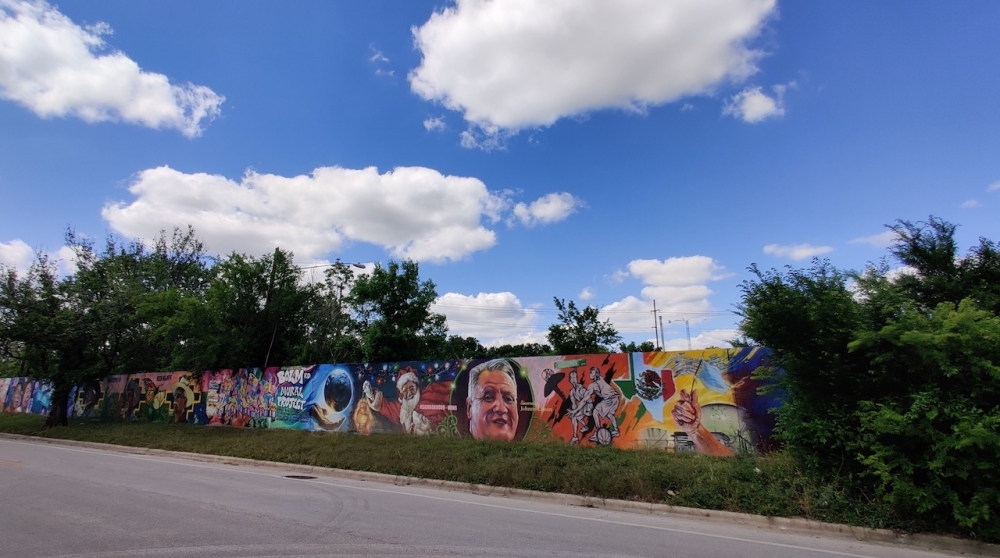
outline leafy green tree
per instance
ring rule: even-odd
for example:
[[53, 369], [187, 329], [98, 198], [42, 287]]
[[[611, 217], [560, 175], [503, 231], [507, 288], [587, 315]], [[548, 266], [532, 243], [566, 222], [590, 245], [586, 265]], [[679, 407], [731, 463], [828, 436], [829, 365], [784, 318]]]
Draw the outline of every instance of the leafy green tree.
[[62, 413], [54, 412], [45, 423], [49, 426], [66, 424], [65, 403], [72, 385], [93, 363], [84, 361], [90, 354], [85, 351], [87, 339], [79, 339], [80, 321], [64, 304], [55, 266], [44, 255], [40, 255], [23, 276], [15, 269], [3, 268], [0, 283], [0, 351], [6, 361], [15, 365], [16, 375], [52, 381], [54, 385], [54, 399], [63, 401]]
[[363, 359], [363, 355], [358, 324], [351, 312], [347, 297], [355, 281], [355, 275], [349, 264], [338, 261], [325, 271], [325, 280], [314, 287], [314, 298], [307, 312], [307, 328], [304, 340], [298, 351], [297, 363], [357, 362]]
[[392, 260], [385, 268], [378, 264], [371, 274], [357, 279], [349, 295], [350, 304], [358, 321], [363, 354], [366, 361], [420, 360], [433, 358], [442, 353], [442, 349], [448, 339], [446, 323], [444, 315], [431, 312], [430, 308], [437, 296], [434, 283], [429, 280], [421, 281], [419, 277], [419, 264], [409, 260], [398, 263]]
[[442, 351], [433, 358], [436, 359], [465, 359], [486, 358], [488, 349], [482, 346], [476, 338], [471, 336], [463, 337], [456, 335], [449, 335], [443, 346]]
[[506, 344], [486, 348], [483, 358], [508, 358], [527, 357], [551, 355], [554, 354], [550, 345], [535, 343], [527, 343], [514, 345]]
[[657, 350], [657, 348], [652, 341], [644, 341], [637, 345], [634, 341], [627, 343], [619, 343], [619, 352], [623, 353], [644, 352], [651, 352]]
[[11, 269], [4, 270], [4, 280], [0, 295], [0, 313], [4, 316], [0, 339], [7, 362], [18, 362], [18, 373], [53, 382], [53, 393], [49, 426], [67, 424], [66, 409], [68, 396], [73, 385], [85, 379], [101, 379], [113, 374], [158, 370], [170, 362], [174, 347], [170, 340], [158, 337], [157, 331], [176, 311], [169, 303], [176, 292], [197, 290], [207, 279], [202, 249], [191, 230], [183, 231], [175, 230], [170, 241], [164, 233], [147, 248], [141, 241], [126, 241], [109, 235], [100, 251], [90, 240], [79, 237], [71, 230], [66, 232], [66, 243], [73, 252], [76, 270], [72, 275], [59, 279], [54, 265], [41, 255], [24, 276]]
[[761, 371], [774, 380], [786, 400], [778, 412], [778, 431], [788, 450], [807, 471], [829, 479], [835, 477], [855, 493], [887, 504], [898, 518], [916, 519], [937, 529], [945, 525], [992, 540], [1000, 540], [1000, 477], [994, 466], [1000, 456], [1000, 318], [993, 303], [1000, 292], [1000, 275], [995, 244], [984, 239], [964, 257], [958, 256], [953, 236], [956, 227], [933, 217], [926, 223], [897, 222], [897, 241], [889, 252], [909, 268], [909, 273], [894, 275], [885, 261], [860, 273], [838, 271], [825, 261], [815, 261], [811, 269], [762, 272], [752, 265], [753, 278], [743, 284], [741, 331], [746, 339], [772, 348], [779, 370]]
[[169, 331], [176, 337], [183, 337], [177, 361], [189, 364], [197, 372], [207, 369], [264, 366], [287, 363], [295, 357], [307, 335], [308, 311], [314, 300], [313, 289], [301, 281], [301, 270], [293, 264], [291, 252], [276, 249], [274, 253], [260, 258], [234, 253], [212, 267], [213, 276], [205, 293], [204, 304], [193, 298], [187, 300]]
[[925, 222], [914, 222], [900, 220], [890, 228], [897, 234], [897, 241], [889, 251], [903, 264], [915, 272], [903, 275], [895, 282], [913, 301], [931, 310], [943, 302], [956, 303], [965, 298], [971, 298], [981, 309], [1000, 314], [1000, 283], [996, 282], [1000, 274], [1000, 252], [995, 242], [983, 238], [962, 258], [959, 253], [954, 237], [957, 226], [932, 216]]
[[558, 323], [550, 326], [547, 338], [556, 354], [583, 354], [609, 352], [613, 346], [621, 340], [619, 335], [609, 320], [600, 321], [598, 309], [589, 305], [580, 311], [573, 301], [566, 302], [558, 298], [554, 298], [554, 302], [559, 312]]

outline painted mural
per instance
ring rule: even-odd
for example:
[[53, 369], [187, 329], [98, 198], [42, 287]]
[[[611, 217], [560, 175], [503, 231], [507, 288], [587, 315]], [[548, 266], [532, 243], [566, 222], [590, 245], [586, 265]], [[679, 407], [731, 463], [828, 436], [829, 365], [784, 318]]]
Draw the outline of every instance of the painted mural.
[[0, 398], [2, 398], [2, 409], [6, 412], [19, 412], [46, 415], [49, 411], [51, 402], [52, 386], [46, 382], [24, 377], [17, 378], [7, 378], [0, 380]]
[[[365, 434], [394, 433], [464, 437], [489, 440], [546, 442], [730, 455], [772, 450], [774, 399], [758, 394], [759, 383], [750, 376], [757, 367], [767, 365], [770, 354], [766, 349], [750, 348], [677, 352], [621, 353], [470, 360], [336, 364], [207, 371], [196, 380], [187, 372], [133, 374], [84, 383], [75, 387], [70, 400], [71, 415], [78, 418], [361, 433]], [[28, 378], [0, 379], [0, 392], [7, 412], [47, 412], [52, 390]]]
[[205, 372], [202, 376], [202, 391], [205, 395], [205, 411], [209, 425], [221, 425], [241, 427], [269, 427], [276, 415], [276, 402], [278, 366], [265, 369], [259, 368]]
[[190, 373], [184, 372], [148, 373], [114, 376], [101, 381], [87, 381], [77, 386], [70, 399], [70, 416], [85, 419], [122, 420], [131, 422], [178, 423], [205, 424], [204, 402], [200, 388], [192, 381]]

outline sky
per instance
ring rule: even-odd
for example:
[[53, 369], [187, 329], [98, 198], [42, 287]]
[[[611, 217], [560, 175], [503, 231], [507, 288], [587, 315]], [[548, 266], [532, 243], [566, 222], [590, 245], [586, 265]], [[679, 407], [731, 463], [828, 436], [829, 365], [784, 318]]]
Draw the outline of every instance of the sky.
[[96, 240], [110, 234], [149, 240], [165, 230], [192, 225], [211, 253], [265, 255], [279, 245], [312, 274], [336, 259], [368, 266], [413, 258], [440, 295], [434, 310], [447, 315], [450, 334], [475, 336], [485, 344], [544, 342], [548, 326], [558, 319], [553, 297], [597, 307], [627, 341], [653, 340], [660, 321], [667, 350], [724, 346], [737, 335], [740, 288], [754, 263], [762, 269], [804, 268], [817, 256], [843, 269], [861, 269], [887, 255], [887, 224], [939, 217], [956, 224], [963, 251], [983, 237], [1000, 240], [1000, 3], [994, 0], [791, 2], [768, 0], [412, 0], [351, 2], [301, 1], [92, 0], [84, 3], [0, 0], [0, 264], [24, 270], [39, 250], [60, 260], [63, 273], [74, 269], [62, 237], [67, 227]]

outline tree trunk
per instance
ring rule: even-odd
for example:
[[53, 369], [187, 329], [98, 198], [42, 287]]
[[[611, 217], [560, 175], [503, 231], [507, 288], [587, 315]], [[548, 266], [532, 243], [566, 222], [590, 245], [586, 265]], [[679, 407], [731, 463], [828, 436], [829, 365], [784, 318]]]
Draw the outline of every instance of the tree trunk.
[[72, 386], [56, 383], [52, 394], [50, 410], [45, 423], [45, 428], [60, 426], [68, 426], [68, 416], [67, 411], [69, 396]]

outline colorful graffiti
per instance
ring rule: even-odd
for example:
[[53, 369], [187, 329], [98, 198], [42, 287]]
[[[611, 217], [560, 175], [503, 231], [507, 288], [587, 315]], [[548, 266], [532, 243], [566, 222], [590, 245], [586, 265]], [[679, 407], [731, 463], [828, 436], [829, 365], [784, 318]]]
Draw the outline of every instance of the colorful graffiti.
[[[436, 435], [510, 441], [516, 440], [702, 452], [721, 456], [770, 450], [775, 399], [758, 394], [759, 382], [750, 376], [754, 369], [767, 364], [771, 353], [761, 347], [678, 352], [621, 353], [471, 360], [338, 364], [208, 371], [197, 381], [187, 372], [135, 374], [82, 383], [74, 389], [70, 402], [71, 415], [79, 418], [344, 432]], [[0, 379], [5, 412], [47, 412], [52, 390], [27, 378]]]
[[209, 424], [243, 427], [268, 427], [276, 416], [276, 402], [278, 366], [265, 369], [254, 369], [224, 370], [213, 372], [207, 372], [202, 375], [202, 391], [206, 396], [205, 411]]

